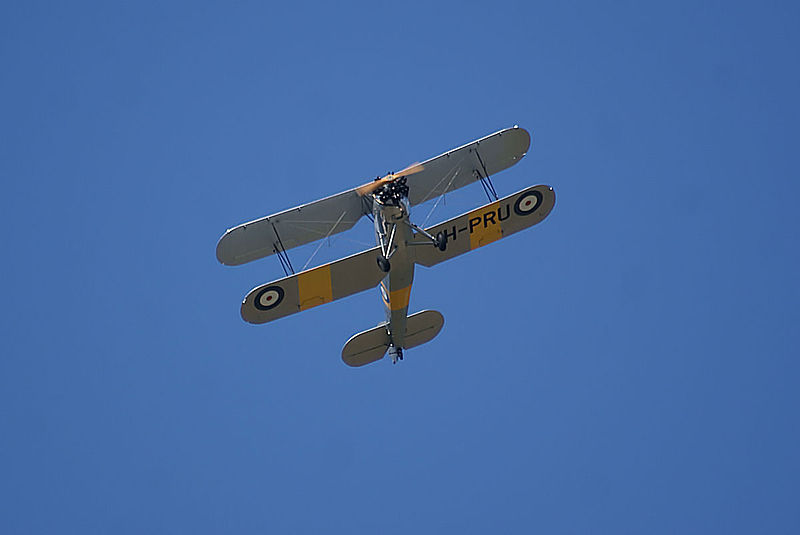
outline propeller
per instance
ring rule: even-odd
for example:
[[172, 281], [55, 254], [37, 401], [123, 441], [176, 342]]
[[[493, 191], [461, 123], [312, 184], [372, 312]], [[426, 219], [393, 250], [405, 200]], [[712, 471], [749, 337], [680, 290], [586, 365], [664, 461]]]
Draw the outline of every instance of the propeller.
[[356, 191], [361, 197], [372, 193], [385, 184], [392, 182], [401, 177], [417, 173], [423, 170], [424, 166], [419, 163], [415, 163], [395, 173], [390, 173], [383, 177], [356, 188]]

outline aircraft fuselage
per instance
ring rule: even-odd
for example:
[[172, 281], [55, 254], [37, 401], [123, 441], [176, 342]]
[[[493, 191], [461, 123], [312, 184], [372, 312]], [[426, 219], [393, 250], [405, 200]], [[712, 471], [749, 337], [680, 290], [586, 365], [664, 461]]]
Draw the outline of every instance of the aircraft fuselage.
[[382, 248], [384, 256], [389, 262], [391, 267], [379, 286], [386, 316], [386, 328], [392, 343], [389, 352], [393, 360], [402, 359], [409, 303], [415, 264], [411, 245], [414, 239], [414, 233], [409, 221], [410, 209], [407, 196], [384, 203], [374, 198], [373, 205], [373, 214], [375, 222], [376, 243]]

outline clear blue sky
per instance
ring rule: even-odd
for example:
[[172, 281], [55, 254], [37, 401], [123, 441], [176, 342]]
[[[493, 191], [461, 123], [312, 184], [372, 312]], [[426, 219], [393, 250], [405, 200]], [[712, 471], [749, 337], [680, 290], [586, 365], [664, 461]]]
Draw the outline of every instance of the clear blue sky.
[[[800, 529], [798, 198], [799, 11], [797, 2], [669, 2], [408, 2], [347, 4], [240, 2], [5, 2], [0, 10], [0, 220], [4, 232], [0, 334], [0, 532], [12, 533], [797, 533]], [[543, 224], [448, 263], [417, 271], [410, 309], [439, 309], [447, 320], [440, 336], [393, 367], [387, 360], [358, 370], [345, 367], [338, 354], [348, 337], [383, 320], [377, 290], [262, 326], [247, 325], [239, 318], [239, 301], [251, 287], [283, 276], [275, 258], [232, 269], [215, 262], [215, 241], [230, 226], [340, 191], [515, 123], [534, 132], [533, 149], [520, 164], [493, 179], [501, 195], [543, 182], [556, 188], [557, 207]], [[369, 226], [361, 226], [322, 250], [315, 263], [355, 251], [373, 240]], [[476, 184], [430, 216], [433, 223], [486, 201]], [[310, 250], [293, 252], [294, 264], [304, 264]]]

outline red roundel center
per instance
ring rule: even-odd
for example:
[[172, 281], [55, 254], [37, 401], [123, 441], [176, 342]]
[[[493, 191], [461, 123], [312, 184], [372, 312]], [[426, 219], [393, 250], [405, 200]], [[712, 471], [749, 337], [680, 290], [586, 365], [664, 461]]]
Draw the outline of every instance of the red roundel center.
[[282, 301], [284, 293], [280, 287], [276, 286], [270, 286], [260, 291], [255, 297], [254, 306], [259, 310], [266, 311], [278, 306]]

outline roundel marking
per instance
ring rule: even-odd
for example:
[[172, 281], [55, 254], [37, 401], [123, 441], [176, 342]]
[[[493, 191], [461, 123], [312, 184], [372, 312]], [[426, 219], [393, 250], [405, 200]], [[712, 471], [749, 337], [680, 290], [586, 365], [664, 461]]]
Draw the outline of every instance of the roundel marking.
[[540, 206], [543, 200], [543, 196], [540, 191], [532, 190], [534, 191], [529, 191], [519, 196], [516, 201], [514, 207], [514, 212], [518, 215], [522, 216], [532, 214]]
[[279, 286], [269, 286], [264, 288], [257, 293], [254, 299], [254, 305], [256, 309], [263, 311], [271, 310], [280, 304], [284, 297], [284, 290]]

